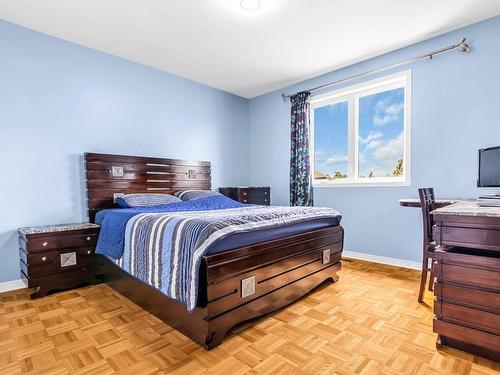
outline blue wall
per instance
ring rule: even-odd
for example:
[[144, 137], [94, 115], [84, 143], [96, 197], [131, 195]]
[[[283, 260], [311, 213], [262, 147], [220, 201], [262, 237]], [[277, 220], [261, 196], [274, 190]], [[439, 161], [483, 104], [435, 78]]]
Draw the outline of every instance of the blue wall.
[[[417, 187], [434, 186], [439, 197], [476, 197], [480, 191], [475, 187], [477, 175], [477, 148], [500, 145], [500, 93], [500, 51], [499, 47], [500, 17], [491, 19], [444, 35], [284, 89], [252, 99], [250, 103], [250, 169], [251, 183], [261, 185], [272, 185], [272, 204], [288, 204], [289, 128], [289, 103], [283, 103], [279, 95], [282, 91], [292, 93], [371, 69], [395, 62], [457, 42], [462, 35], [468, 37], [473, 51], [466, 55], [453, 52], [438, 56], [431, 61], [422, 61], [409, 66], [412, 71], [412, 146], [411, 187], [327, 187], [315, 188], [315, 205], [334, 207], [342, 213], [346, 236], [345, 249], [377, 255], [410, 260], [421, 260], [421, 213], [415, 209], [398, 207], [398, 199], [406, 197], [417, 197]], [[390, 74], [399, 70], [395, 70], [384, 74]]]
[[213, 161], [213, 186], [248, 183], [248, 100], [172, 75], [0, 21], [0, 282], [19, 278], [18, 250], [16, 228], [20, 226], [86, 221], [85, 192], [82, 155], [85, 151], [207, 160]]
[[407, 58], [455, 42], [462, 36], [470, 37], [472, 52], [467, 55], [451, 53], [411, 65], [413, 77], [412, 104], [412, 163], [410, 187], [315, 188], [316, 206], [332, 206], [342, 212], [346, 235], [346, 249], [408, 260], [420, 260], [421, 220], [418, 210], [398, 207], [398, 198], [414, 197], [418, 186], [434, 186], [441, 197], [475, 197], [479, 193], [475, 187], [477, 148], [500, 144], [500, 122], [498, 113], [500, 78], [500, 51], [497, 47], [500, 21], [498, 17], [445, 35], [248, 101], [239, 97], [172, 75], [0, 21], [0, 260], [0, 282], [19, 278], [16, 228], [20, 226], [86, 221], [85, 191], [82, 155], [85, 151], [211, 160], [213, 164], [213, 186], [248, 183], [271, 186], [273, 204], [288, 204], [289, 134], [289, 103], [282, 103], [280, 91], [293, 92]]

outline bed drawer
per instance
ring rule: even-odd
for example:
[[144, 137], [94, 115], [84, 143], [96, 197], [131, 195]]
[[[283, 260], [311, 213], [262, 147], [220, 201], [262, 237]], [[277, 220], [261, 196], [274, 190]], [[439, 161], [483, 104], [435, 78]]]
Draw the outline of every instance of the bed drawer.
[[493, 313], [481, 310], [466, 307], [444, 302], [436, 301], [434, 304], [434, 312], [438, 319], [449, 322], [488, 332], [496, 335], [500, 335], [500, 315]]
[[456, 285], [444, 284], [439, 282], [435, 284], [435, 294], [438, 300], [444, 302], [449, 302], [474, 308], [477, 308], [495, 313], [500, 314], [500, 293], [494, 293], [476, 289]]
[[30, 253], [41, 252], [45, 252], [49, 250], [65, 248], [94, 247], [97, 241], [98, 235], [95, 233], [73, 233], [67, 234], [58, 235], [50, 234], [46, 236], [30, 236], [28, 239], [20, 238], [20, 247]]

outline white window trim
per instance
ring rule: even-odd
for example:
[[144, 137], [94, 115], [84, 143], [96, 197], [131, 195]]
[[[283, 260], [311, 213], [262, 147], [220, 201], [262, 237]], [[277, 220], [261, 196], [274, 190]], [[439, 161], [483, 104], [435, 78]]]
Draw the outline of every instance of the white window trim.
[[[404, 71], [372, 80], [313, 97], [309, 101], [310, 105], [311, 139], [310, 154], [314, 187], [358, 187], [409, 186], [411, 182], [411, 94], [411, 70]], [[358, 155], [359, 141], [358, 137], [359, 127], [358, 123], [359, 97], [370, 95], [400, 87], [404, 88], [404, 159], [403, 177], [388, 177], [358, 178], [358, 172], [359, 162], [355, 156]], [[345, 101], [348, 101], [348, 159], [355, 161], [348, 164], [348, 176], [356, 176], [342, 179], [326, 180], [314, 180], [315, 170], [314, 127], [314, 108]]]

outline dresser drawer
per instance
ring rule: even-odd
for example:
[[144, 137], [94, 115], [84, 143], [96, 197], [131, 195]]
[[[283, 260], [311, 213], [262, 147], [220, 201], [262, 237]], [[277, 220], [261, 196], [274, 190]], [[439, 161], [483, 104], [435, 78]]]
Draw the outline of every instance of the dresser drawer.
[[500, 293], [494, 293], [462, 286], [448, 284], [444, 284], [439, 282], [435, 284], [435, 294], [438, 300], [444, 302], [449, 302], [474, 308], [477, 308], [495, 313], [500, 315]]
[[438, 282], [442, 283], [460, 285], [465, 287], [469, 286], [474, 288], [497, 293], [500, 293], [500, 258], [496, 258], [491, 256], [484, 256], [469, 254], [457, 253], [450, 251], [436, 251], [436, 255], [437, 263], [435, 267]]
[[98, 235], [95, 233], [83, 233], [79, 234], [71, 233], [72, 234], [53, 235], [32, 237], [30, 236], [26, 239], [20, 237], [20, 244], [21, 248], [29, 252], [45, 252], [49, 250], [58, 249], [86, 247], [87, 246], [92, 247], [96, 244]]
[[500, 291], [500, 273], [495, 271], [475, 268], [471, 268], [446, 264], [438, 264], [436, 270], [438, 282], [443, 283], [449, 283], [477, 288], [488, 291], [499, 293]]
[[26, 253], [22, 250], [20, 250], [20, 266], [25, 275], [30, 278], [78, 269], [85, 269], [91, 265], [90, 259], [92, 258], [93, 250], [92, 248], [81, 248], [79, 249], [67, 249], [63, 250], [31, 254]]
[[436, 301], [434, 304], [434, 311], [438, 319], [449, 322], [488, 332], [496, 335], [500, 335], [500, 315], [489, 312], [466, 307], [444, 302]]
[[452, 248], [447, 251], [438, 250], [434, 253], [438, 263], [458, 265], [459, 266], [484, 269], [493, 271], [500, 272], [500, 257], [496, 254], [492, 252], [460, 248]]
[[500, 336], [479, 330], [462, 326], [461, 325], [443, 321], [434, 317], [433, 326], [433, 331], [438, 334], [447, 337], [473, 345], [482, 348], [486, 348], [495, 350], [494, 358], [500, 358], [500, 350], [496, 349], [500, 347]]

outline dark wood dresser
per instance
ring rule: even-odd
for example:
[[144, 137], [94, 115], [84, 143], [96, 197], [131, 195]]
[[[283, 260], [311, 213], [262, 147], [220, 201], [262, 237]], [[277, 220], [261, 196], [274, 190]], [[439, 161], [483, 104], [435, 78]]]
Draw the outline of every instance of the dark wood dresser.
[[87, 283], [99, 282], [95, 277], [98, 269], [103, 263], [102, 257], [94, 254], [95, 248], [100, 227], [96, 224], [85, 223], [81, 224], [72, 224], [19, 228], [20, 261], [21, 277], [29, 288], [35, 288], [32, 298], [44, 297], [50, 291], [72, 288]]
[[500, 208], [478, 207], [476, 203], [462, 202], [433, 211], [434, 219], [433, 235], [440, 248], [436, 253], [436, 259], [433, 269], [436, 275], [434, 313], [435, 311], [434, 332], [438, 333], [437, 346], [445, 345], [500, 361]]
[[260, 205], [270, 205], [270, 187], [243, 187], [229, 187], [219, 188], [219, 192], [224, 195], [234, 200], [244, 203]]

